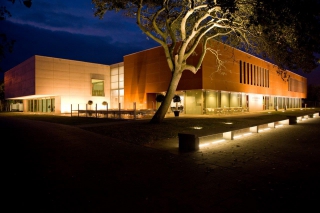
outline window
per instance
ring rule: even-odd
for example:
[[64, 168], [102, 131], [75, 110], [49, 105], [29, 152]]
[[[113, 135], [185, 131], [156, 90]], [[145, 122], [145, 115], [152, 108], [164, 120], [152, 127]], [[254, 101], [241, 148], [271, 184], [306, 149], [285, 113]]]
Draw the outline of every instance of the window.
[[305, 92], [306, 84], [303, 82], [293, 78], [289, 78], [288, 87], [289, 87], [288, 90], [294, 92]]
[[265, 87], [265, 70], [266, 69], [262, 68], [262, 87]]
[[243, 67], [244, 79], [244, 83], [246, 83], [246, 62], [243, 62]]
[[250, 68], [250, 82], [252, 86], [253, 84], [253, 66], [251, 63]]
[[120, 65], [119, 63], [119, 65], [112, 67], [111, 70], [111, 108], [118, 108], [120, 103], [123, 107], [124, 101], [124, 69], [123, 65]]
[[268, 70], [265, 70], [265, 87], [269, 87], [268, 84], [268, 79], [269, 81], [268, 76]]
[[248, 62], [247, 65], [247, 84], [251, 84], [249, 83], [250, 75], [250, 66]]
[[104, 80], [93, 79], [91, 80], [92, 86], [92, 96], [105, 96], [104, 91]]
[[240, 83], [242, 83], [242, 62], [241, 59], [239, 65], [240, 65], [239, 69], [240, 67]]
[[269, 89], [269, 70], [266, 69], [250, 63], [246, 62], [240, 60], [239, 67], [240, 83], [264, 87], [268, 87]]
[[260, 80], [259, 78], [259, 86], [262, 86], [262, 69], [264, 69], [260, 67], [260, 71], [259, 76]]
[[254, 85], [256, 85], [256, 66], [254, 64], [254, 78], [253, 76], [254, 81]]

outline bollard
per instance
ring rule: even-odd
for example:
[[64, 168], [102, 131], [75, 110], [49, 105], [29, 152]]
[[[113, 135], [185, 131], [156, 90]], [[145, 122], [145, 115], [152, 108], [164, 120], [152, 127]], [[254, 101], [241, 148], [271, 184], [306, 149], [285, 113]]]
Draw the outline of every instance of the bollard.
[[195, 151], [199, 150], [199, 137], [193, 134], [182, 133], [178, 133], [179, 141], [179, 150], [182, 151]]

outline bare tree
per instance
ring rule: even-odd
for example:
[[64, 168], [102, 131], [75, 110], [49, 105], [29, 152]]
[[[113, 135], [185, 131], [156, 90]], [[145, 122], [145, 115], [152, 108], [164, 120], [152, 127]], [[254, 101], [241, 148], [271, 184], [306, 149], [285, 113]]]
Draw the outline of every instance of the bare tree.
[[[164, 100], [152, 119], [151, 123], [158, 123], [162, 121], [169, 107], [174, 96], [183, 71], [188, 70], [195, 74], [199, 69], [207, 51], [219, 56], [215, 49], [211, 49], [207, 44], [211, 39], [218, 38], [231, 34], [240, 41], [249, 45], [248, 36], [249, 30], [245, 27], [249, 24], [248, 7], [252, 7], [252, 5], [244, 2], [239, 3], [236, 1], [231, 0], [220, 3], [216, 0], [211, 1], [191, 0], [179, 0], [147, 1], [141, 0], [136, 2], [128, 2], [122, 6], [127, 9], [127, 14], [135, 16], [139, 27], [146, 35], [156, 41], [163, 47], [167, 62], [172, 74], [171, 80]], [[188, 58], [194, 54], [196, 49], [201, 44], [201, 50], [199, 59], [196, 64], [188, 63]], [[103, 8], [106, 6], [103, 1], [94, 1], [97, 7], [96, 14], [102, 17], [105, 12]], [[112, 2], [116, 4], [117, 0]]]
[[[6, 53], [7, 52], [11, 53], [13, 50], [13, 48], [15, 41], [7, 38], [6, 34], [0, 31], [0, 64], [5, 57]], [[0, 5], [0, 21], [4, 21], [8, 18], [12, 16], [11, 15], [10, 11], [8, 11], [6, 7], [2, 5]], [[20, 1], [21, 4], [22, 2], [26, 7], [30, 8], [32, 4], [32, 0], [24, 0], [21, 2], [21, 0]], [[7, 0], [8, 2], [15, 3], [15, 0]], [[0, 72], [2, 72], [3, 71], [0, 66]]]
[[[108, 10], [124, 11], [127, 16], [136, 18], [137, 25], [146, 35], [156, 41], [163, 47], [167, 62], [172, 74], [172, 77], [164, 100], [152, 119], [151, 123], [158, 123], [163, 120], [172, 100], [183, 72], [183, 71], [188, 70], [194, 73], [198, 71], [206, 54], [209, 53], [214, 54], [217, 58], [218, 64], [223, 62], [219, 60], [219, 53], [208, 45], [211, 40], [221, 40], [231, 45], [244, 48], [248, 51], [260, 52], [263, 55], [273, 56], [272, 54], [282, 57], [281, 51], [269, 48], [269, 43], [276, 44], [273, 38], [280, 38], [284, 36], [284, 32], [290, 32], [292, 36], [287, 43], [283, 43], [284, 48], [293, 42], [298, 35], [290, 31], [294, 28], [287, 26], [287, 31], [281, 31], [275, 27], [280, 27], [281, 21], [278, 13], [272, 14], [279, 19], [274, 19], [274, 24], [268, 20], [267, 13], [272, 7], [277, 8], [276, 2], [267, 4], [270, 0], [152, 0], [138, 0], [134, 1], [114, 0], [91, 0], [95, 5], [95, 15], [102, 18]], [[198, 62], [189, 64], [188, 60], [193, 54], [197, 54]], [[287, 11], [291, 4], [287, 4], [283, 10], [279, 12]], [[295, 17], [294, 10], [293, 11], [287, 19]], [[265, 17], [259, 15], [260, 12], [264, 12]], [[270, 29], [273, 29], [275, 33], [269, 33]], [[305, 0], [294, 0], [296, 2]]]

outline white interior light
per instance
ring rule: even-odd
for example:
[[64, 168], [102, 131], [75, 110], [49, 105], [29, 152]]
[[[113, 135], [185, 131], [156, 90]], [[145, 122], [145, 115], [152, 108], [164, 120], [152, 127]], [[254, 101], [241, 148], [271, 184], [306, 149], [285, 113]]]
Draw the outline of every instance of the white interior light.
[[225, 124], [234, 124], [231, 122], [225, 122]]
[[195, 129], [202, 129], [202, 127], [196, 127], [198, 126], [194, 127], [191, 128]]

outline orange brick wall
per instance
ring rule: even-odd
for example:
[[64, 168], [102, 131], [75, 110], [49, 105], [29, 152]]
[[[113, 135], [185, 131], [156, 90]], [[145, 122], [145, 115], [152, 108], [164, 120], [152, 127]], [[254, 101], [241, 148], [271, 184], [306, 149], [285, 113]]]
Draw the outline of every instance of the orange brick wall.
[[170, 72], [166, 61], [162, 49], [158, 48], [152, 49], [125, 56], [124, 59], [124, 93], [125, 107], [130, 108], [133, 102], [137, 102], [137, 108], [141, 108], [140, 105], [146, 104], [146, 93], [155, 93], [159, 92], [166, 91], [170, 80]]
[[[224, 65], [220, 72], [217, 72], [217, 65], [215, 56], [208, 51], [199, 71], [195, 74], [189, 71], [184, 71], [178, 86], [177, 90], [186, 90], [201, 89], [218, 90], [236, 92], [251, 93], [302, 98], [306, 98], [306, 90], [307, 82], [305, 78], [289, 71], [290, 77], [303, 82], [302, 92], [292, 92], [288, 91], [288, 82], [284, 82], [278, 74], [274, 65], [242, 51], [238, 50], [217, 42], [212, 44], [213, 49], [219, 50], [220, 59], [224, 61]], [[146, 93], [155, 93], [164, 92], [167, 90], [171, 77], [171, 73], [168, 67], [162, 47], [158, 47], [151, 49], [125, 56], [124, 57], [124, 71], [125, 75], [124, 84], [124, 92], [125, 107], [128, 108], [132, 107], [132, 103], [136, 102], [138, 108], [146, 108], [151, 106], [150, 97], [156, 97], [150, 94], [148, 99]], [[269, 87], [264, 87], [240, 83], [240, 74], [239, 61], [244, 62], [258, 66], [265, 69], [269, 70]], [[189, 62], [196, 63], [200, 48], [197, 55], [189, 59]]]
[[[304, 83], [304, 88], [300, 88], [302, 92], [292, 92], [288, 91], [288, 82], [283, 81], [281, 77], [277, 73], [277, 68], [273, 64], [241, 51], [219, 43], [212, 47], [219, 49], [220, 57], [225, 63], [223, 67], [220, 72], [217, 71], [216, 60], [214, 55], [208, 52], [204, 60], [202, 65], [203, 73], [203, 89], [221, 90], [248, 93], [264, 94], [268, 95], [285, 96], [300, 98], [306, 98], [306, 92], [307, 80], [303, 77], [296, 74], [292, 72], [288, 71], [290, 77]], [[240, 83], [240, 68], [239, 64], [240, 60], [247, 63], [269, 70], [269, 87], [265, 87], [259, 86], [248, 84]]]

